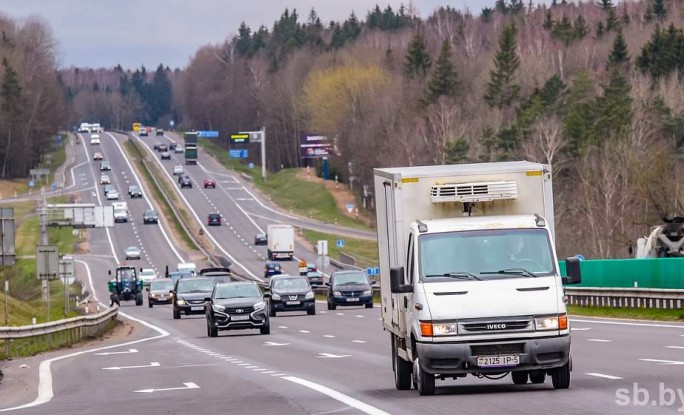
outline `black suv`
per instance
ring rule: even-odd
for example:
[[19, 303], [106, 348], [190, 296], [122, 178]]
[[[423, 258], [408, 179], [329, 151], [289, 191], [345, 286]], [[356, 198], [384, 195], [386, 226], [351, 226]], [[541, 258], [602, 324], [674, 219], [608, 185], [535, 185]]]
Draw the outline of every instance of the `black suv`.
[[302, 276], [278, 275], [271, 277], [265, 296], [268, 300], [269, 312], [270, 317], [275, 317], [278, 311], [306, 311], [308, 315], [315, 315], [315, 297], [307, 278]]
[[155, 210], [149, 209], [144, 212], [143, 217], [144, 224], [152, 223], [157, 224], [159, 219], [158, 213]]
[[355, 271], [338, 271], [332, 274], [328, 283], [327, 304], [328, 310], [335, 310], [338, 305], [363, 305], [367, 308], [373, 308], [373, 294], [371, 286], [366, 275], [363, 271]]
[[180, 319], [182, 313], [186, 315], [195, 314], [205, 314], [205, 309], [204, 304], [206, 298], [210, 296], [215, 284], [215, 280], [208, 278], [180, 278], [175, 282], [174, 289], [170, 292], [172, 293], [173, 315], [173, 319]]
[[282, 269], [280, 265], [276, 262], [268, 261], [270, 262], [267, 262], [264, 268], [264, 278], [268, 278], [273, 276], [276, 275], [282, 274]]
[[130, 187], [129, 185], [128, 193], [131, 198], [142, 198], [143, 196], [141, 189], [136, 185], [131, 185]]
[[192, 188], [192, 182], [189, 176], [181, 176], [179, 179], [180, 189], [185, 188], [187, 187]]
[[270, 334], [270, 322], [261, 290], [254, 282], [217, 283], [210, 297], [205, 298], [205, 310], [207, 325], [207, 332], [209, 337], [217, 337], [219, 330], [249, 329], [258, 328], [262, 334]]

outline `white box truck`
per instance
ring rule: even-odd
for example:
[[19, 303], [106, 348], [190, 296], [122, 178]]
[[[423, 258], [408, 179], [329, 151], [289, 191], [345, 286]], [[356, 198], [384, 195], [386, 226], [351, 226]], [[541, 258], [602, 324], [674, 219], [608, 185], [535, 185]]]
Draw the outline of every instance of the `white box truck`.
[[282, 224], [274, 224], [268, 225], [267, 232], [267, 251], [269, 259], [287, 259], [292, 260], [294, 255], [294, 228], [292, 225]]
[[118, 223], [119, 222], [128, 222], [128, 211], [127, 202], [113, 202], [112, 204], [114, 217], [114, 221]]
[[390, 332], [395, 386], [401, 390], [415, 386], [421, 395], [434, 394], [436, 379], [458, 379], [469, 374], [496, 379], [510, 372], [514, 384], [543, 383], [549, 374], [556, 389], [569, 388], [572, 365], [570, 354], [570, 329], [564, 299], [563, 283], [579, 283], [581, 278], [578, 258], [567, 259], [567, 277], [561, 278], [555, 251], [551, 166], [523, 161], [512, 162], [374, 169], [374, 175], [381, 284], [381, 310], [383, 328]]

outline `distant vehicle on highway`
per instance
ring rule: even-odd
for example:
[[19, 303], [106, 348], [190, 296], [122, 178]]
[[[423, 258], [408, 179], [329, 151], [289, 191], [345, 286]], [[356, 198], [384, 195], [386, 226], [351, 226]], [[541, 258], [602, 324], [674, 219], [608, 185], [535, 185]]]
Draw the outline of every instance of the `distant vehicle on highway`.
[[174, 282], [172, 279], [155, 279], [151, 281], [148, 288], [146, 288], [148, 301], [148, 307], [152, 308], [154, 304], [169, 304], [172, 300], [172, 296], [170, 292], [173, 288]]
[[229, 268], [225, 267], [212, 267], [208, 268], [204, 268], [199, 271], [199, 276], [202, 277], [213, 278], [217, 282], [231, 282], [233, 281], [231, 272]]
[[177, 145], [177, 143], [173, 142], [169, 144], [168, 145], [169, 152], [170, 151], [176, 150], [175, 149]]
[[216, 188], [216, 181], [213, 179], [208, 178], [203, 180], [205, 181], [203, 182], [204, 186], [205, 189], [210, 187], [212, 188]]
[[116, 189], [112, 188], [106, 192], [106, 196], [107, 200], [118, 200], [119, 198], [119, 193]]
[[164, 130], [159, 128], [156, 131], [156, 136], [164, 136]]
[[219, 330], [254, 329], [259, 329], [261, 334], [270, 334], [270, 321], [261, 290], [254, 282], [234, 282], [230, 283], [220, 283], [215, 286], [211, 296], [206, 299], [205, 309], [206, 311], [207, 333], [209, 337], [217, 337]]
[[129, 185], [128, 193], [131, 198], [142, 198], [143, 196], [142, 191], [139, 186], [135, 185], [131, 185], [130, 187]]
[[153, 209], [149, 209], [144, 212], [143, 217], [144, 224], [152, 223], [157, 224], [159, 220], [159, 216], [157, 212]]
[[181, 176], [179, 180], [180, 188], [182, 189], [188, 187], [186, 188], [191, 188], [193, 187], [191, 179], [190, 180], [189, 176]]
[[100, 164], [100, 171], [111, 171], [111, 165], [109, 161], [105, 160], [103, 160]]
[[110, 191], [115, 190], [115, 187], [113, 185], [109, 184], [104, 186], [103, 191], [106, 197]]
[[322, 287], [324, 284], [324, 279], [323, 274], [317, 271], [311, 271], [307, 272], [306, 276], [309, 282], [312, 287]]
[[100, 184], [111, 184], [111, 180], [109, 176], [109, 175], [103, 173], [100, 177]]
[[183, 179], [187, 179], [190, 180], [190, 177], [188, 173], [187, 173], [184, 172], [179, 175], [178, 176], [177, 180], [179, 184], [180, 184]]
[[173, 169], [173, 175], [180, 175], [184, 173], [184, 167], [181, 165], [175, 165]]
[[141, 249], [136, 246], [131, 246], [126, 249], [125, 254], [125, 259], [128, 260], [137, 259], [141, 259]]
[[100, 145], [100, 135], [98, 134], [92, 134], [90, 138], [90, 144], [93, 145]]
[[151, 281], [158, 277], [154, 269], [150, 268], [142, 268], [140, 269], [139, 278], [141, 278], [142, 279], [145, 286], [149, 286]]
[[160, 156], [161, 160], [171, 160], [171, 154], [167, 151], [163, 151]]
[[335, 310], [338, 305], [342, 306], [363, 305], [367, 308], [373, 308], [373, 294], [371, 285], [365, 272], [354, 270], [345, 270], [335, 272], [331, 275], [329, 283], [327, 285], [327, 302], [328, 310]]
[[162, 143], [163, 144], [159, 144], [158, 149], [158, 151], [162, 152], [167, 151], [168, 151], [168, 147], [167, 145]]
[[161, 143], [157, 142], [153, 144], [153, 150], [158, 151], [159, 151], [159, 147], [161, 146]]
[[148, 132], [146, 128], [144, 127], [142, 127], [139, 131], [139, 136], [141, 137], [145, 136], [148, 136]]
[[281, 265], [275, 262], [269, 261], [265, 264], [264, 271], [264, 278], [268, 278], [273, 276], [276, 275], [282, 274], [282, 270]]
[[196, 277], [194, 278], [179, 278], [176, 282], [172, 292], [173, 296], [172, 305], [173, 303], [173, 319], [180, 319], [182, 314], [188, 315], [195, 314], [205, 314], [205, 299], [211, 296], [215, 283], [213, 279]]
[[210, 226], [221, 226], [222, 222], [221, 219], [221, 215], [217, 213], [212, 213], [208, 215], [208, 219], [207, 224]]
[[181, 153], [181, 155], [184, 151], [183, 147], [179, 145], [176, 145], [174, 149], [175, 154], [176, 153]]
[[259, 233], [255, 236], [255, 240], [254, 244], [257, 245], [267, 245], [267, 240], [268, 242], [267, 235], [264, 233]]
[[314, 293], [306, 277], [301, 276], [277, 275], [270, 279], [265, 295], [268, 304], [270, 317], [275, 317], [277, 312], [282, 311], [306, 311], [308, 315], [314, 315], [316, 314]]
[[103, 160], [103, 154], [100, 152], [95, 152], [93, 155], [93, 160]]
[[166, 278], [170, 279], [171, 280], [175, 283], [178, 279], [185, 278], [193, 278], [194, 276], [195, 275], [190, 272], [186, 271], [173, 271], [166, 274]]

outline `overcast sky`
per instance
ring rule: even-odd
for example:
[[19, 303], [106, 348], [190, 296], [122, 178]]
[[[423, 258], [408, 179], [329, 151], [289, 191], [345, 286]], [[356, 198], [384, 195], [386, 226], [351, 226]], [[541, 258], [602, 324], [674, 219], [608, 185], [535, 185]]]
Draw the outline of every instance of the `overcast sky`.
[[[310, 9], [314, 7], [322, 21], [327, 24], [330, 20], [344, 21], [353, 9], [360, 18], [365, 19], [366, 14], [377, 2], [368, 0], [146, 0], [2, 0], [0, 4], [0, 11], [12, 18], [20, 21], [30, 16], [39, 16], [48, 23], [58, 44], [58, 60], [61, 67], [112, 67], [119, 64], [128, 69], [135, 69], [143, 65], [148, 69], [154, 69], [161, 63], [172, 68], [184, 68], [198, 49], [205, 44], [217, 44], [234, 35], [241, 22], [245, 21], [253, 30], [263, 24], [270, 28], [286, 8], [296, 9], [304, 22]], [[467, 7], [476, 15], [484, 7], [493, 7], [495, 0], [414, 0], [412, 4], [423, 18], [429, 15], [436, 7], [448, 5], [463, 10]], [[388, 4], [395, 9], [403, 2], [399, 0], [385, 0], [379, 3], [382, 9]]]

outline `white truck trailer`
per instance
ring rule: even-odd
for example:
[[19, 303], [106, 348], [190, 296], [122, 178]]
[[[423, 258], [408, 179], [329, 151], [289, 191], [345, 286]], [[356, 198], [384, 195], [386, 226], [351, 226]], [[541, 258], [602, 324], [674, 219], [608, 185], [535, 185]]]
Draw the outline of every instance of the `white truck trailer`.
[[473, 164], [374, 169], [381, 286], [382, 322], [384, 329], [390, 332], [395, 386], [401, 390], [415, 387], [422, 396], [434, 394], [436, 379], [457, 379], [468, 375], [495, 378], [511, 373], [513, 384], [542, 383], [549, 374], [556, 389], [569, 388], [572, 365], [570, 354], [570, 328], [564, 300], [563, 283], [572, 284], [581, 282], [579, 259], [569, 258], [566, 263], [568, 277], [561, 278], [555, 250], [551, 167], [527, 161]]
[[269, 259], [287, 259], [292, 260], [294, 255], [294, 228], [292, 225], [284, 224], [270, 224], [267, 229], [267, 251]]

